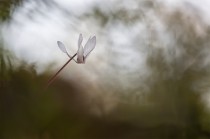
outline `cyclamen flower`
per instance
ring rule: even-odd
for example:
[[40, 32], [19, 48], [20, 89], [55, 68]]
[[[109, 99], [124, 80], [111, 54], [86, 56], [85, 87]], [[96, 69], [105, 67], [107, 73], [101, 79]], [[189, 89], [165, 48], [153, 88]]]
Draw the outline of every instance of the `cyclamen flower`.
[[[83, 49], [82, 43], [83, 39], [82, 34], [79, 35], [78, 44], [77, 59], [77, 60], [72, 59], [77, 63], [80, 64], [84, 64], [86, 60], [86, 59], [89, 55], [91, 51], [95, 48], [96, 44], [96, 36], [92, 37], [92, 38], [90, 37], [84, 47]], [[72, 58], [71, 54], [70, 56], [65, 47], [65, 45], [61, 42], [59, 41], [57, 42], [58, 46], [62, 52], [66, 53], [69, 58]]]
[[[96, 44], [96, 38], [95, 36], [91, 38], [91, 36], [88, 40], [83, 49], [82, 43], [83, 39], [82, 34], [79, 35], [78, 44], [78, 49], [77, 53], [72, 56], [67, 52], [66, 48], [62, 42], [58, 41], [57, 42], [58, 46], [62, 52], [66, 53], [67, 55], [70, 59], [55, 73], [55, 75], [50, 78], [47, 84], [46, 88], [54, 81], [57, 76], [69, 62], [73, 59], [76, 63], [81, 64], [79, 63], [84, 64], [86, 60], [86, 59], [89, 55], [91, 51], [95, 48]], [[77, 54], [77, 60], [74, 59], [74, 58]]]

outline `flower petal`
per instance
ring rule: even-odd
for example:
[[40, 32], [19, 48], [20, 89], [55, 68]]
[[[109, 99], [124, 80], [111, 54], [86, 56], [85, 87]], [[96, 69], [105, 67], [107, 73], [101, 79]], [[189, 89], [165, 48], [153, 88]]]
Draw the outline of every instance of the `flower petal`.
[[77, 55], [77, 62], [79, 63], [83, 63], [84, 61], [84, 56], [83, 58], [84, 51], [82, 46], [81, 44], [78, 48]]
[[95, 36], [91, 38], [89, 38], [89, 39], [85, 45], [84, 50], [84, 59], [88, 58], [87, 57], [94, 48], [95, 48], [96, 44], [96, 36]]
[[57, 42], [58, 46], [62, 52], [67, 54], [67, 51], [64, 44], [62, 42], [58, 41]]
[[80, 46], [83, 40], [82, 34], [79, 35], [78, 44], [78, 48]]

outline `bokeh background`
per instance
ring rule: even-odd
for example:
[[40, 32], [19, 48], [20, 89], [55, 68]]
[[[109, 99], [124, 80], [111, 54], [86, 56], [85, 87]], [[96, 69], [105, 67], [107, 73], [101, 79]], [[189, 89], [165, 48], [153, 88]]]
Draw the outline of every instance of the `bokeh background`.
[[[150, 139], [210, 139], [210, 25], [210, 2], [206, 0], [114, 0], [20, 0], [0, 0], [0, 139], [109, 139], [135, 139], [139, 138]], [[58, 49], [56, 41], [62, 41], [72, 56], [77, 50], [77, 43], [80, 32], [84, 37], [83, 46], [90, 36], [96, 35], [97, 39], [96, 47], [88, 58], [85, 64], [77, 64], [72, 61], [59, 75], [53, 83], [46, 89], [47, 81], [69, 58]]]

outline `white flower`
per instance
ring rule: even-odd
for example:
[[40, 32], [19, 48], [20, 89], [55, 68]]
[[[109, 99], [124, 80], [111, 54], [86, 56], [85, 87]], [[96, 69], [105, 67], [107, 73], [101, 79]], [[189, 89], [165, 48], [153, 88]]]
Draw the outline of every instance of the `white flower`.
[[[70, 55], [69, 54], [66, 49], [63, 43], [59, 41], [57, 41], [58, 46], [62, 52], [66, 53], [70, 59], [56, 72], [54, 76], [51, 77], [48, 81], [46, 88], [48, 88], [50, 84], [54, 81], [57, 76], [65, 67], [72, 59], [77, 63], [82, 63], [84, 64], [86, 59], [90, 53], [95, 47], [96, 43], [96, 38], [95, 36], [91, 38], [91, 36], [85, 45], [83, 50], [82, 42], [83, 40], [82, 34], [79, 35], [78, 45], [78, 49], [77, 53], [72, 56]], [[77, 54], [77, 60], [74, 60], [74, 58]]]
[[[84, 64], [86, 60], [86, 59], [89, 55], [91, 51], [95, 48], [96, 44], [96, 36], [91, 37], [93, 38], [90, 37], [84, 47], [83, 49], [82, 43], [83, 39], [82, 34], [79, 35], [78, 44], [77, 59], [77, 60], [72, 59], [77, 63], [80, 64], [80, 63]], [[70, 56], [66, 49], [63, 43], [59, 41], [57, 43], [59, 48], [60, 48], [61, 51], [67, 54], [69, 58], [72, 58], [71, 54]]]

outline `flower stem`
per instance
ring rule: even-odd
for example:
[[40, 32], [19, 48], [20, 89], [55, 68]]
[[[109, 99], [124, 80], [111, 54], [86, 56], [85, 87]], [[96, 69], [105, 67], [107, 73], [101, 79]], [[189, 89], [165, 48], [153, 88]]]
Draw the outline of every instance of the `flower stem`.
[[56, 78], [57, 76], [64, 68], [77, 54], [78, 53], [74, 54], [62, 67], [55, 73], [55, 75], [50, 78], [47, 83], [46, 88], [47, 89], [50, 85]]

